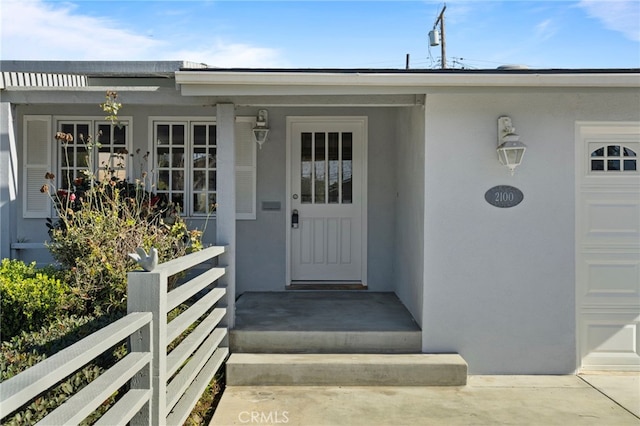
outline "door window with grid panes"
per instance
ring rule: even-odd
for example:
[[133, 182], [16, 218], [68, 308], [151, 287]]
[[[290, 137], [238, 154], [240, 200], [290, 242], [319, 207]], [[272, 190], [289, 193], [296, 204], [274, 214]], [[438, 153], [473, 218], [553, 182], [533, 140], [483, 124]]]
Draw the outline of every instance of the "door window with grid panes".
[[353, 134], [349, 132], [302, 132], [301, 136], [301, 175], [300, 188], [302, 204], [352, 204], [352, 168]]

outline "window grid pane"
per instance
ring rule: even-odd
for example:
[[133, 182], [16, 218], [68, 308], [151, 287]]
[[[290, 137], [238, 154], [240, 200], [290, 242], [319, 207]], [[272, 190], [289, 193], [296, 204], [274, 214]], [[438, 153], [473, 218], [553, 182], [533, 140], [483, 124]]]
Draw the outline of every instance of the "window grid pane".
[[216, 140], [216, 126], [212, 124], [192, 124], [192, 138], [193, 144], [191, 150], [191, 182], [193, 194], [192, 199], [192, 214], [197, 216], [200, 215], [206, 215], [214, 212], [217, 197], [216, 184], [216, 166], [217, 162], [216, 155], [217, 151]]
[[74, 188], [78, 189], [91, 176], [99, 181], [103, 182], [113, 177], [119, 180], [127, 180], [128, 156], [127, 146], [129, 142], [127, 138], [129, 126], [128, 122], [121, 122], [117, 127], [106, 121], [84, 121], [79, 120], [58, 122], [57, 127], [60, 132], [73, 135], [73, 140], [69, 142], [57, 141], [58, 159], [58, 188], [66, 190]]
[[352, 181], [353, 149], [353, 136], [351, 132], [342, 133], [342, 201], [343, 204], [350, 204], [353, 202], [352, 195]]
[[314, 142], [314, 167], [313, 171], [314, 173], [314, 204], [326, 204], [326, 152], [325, 133], [315, 133]]
[[306, 204], [311, 203], [313, 199], [312, 190], [312, 178], [313, 147], [312, 134], [306, 132], [301, 134], [301, 190], [301, 203]]
[[342, 133], [338, 132], [319, 132], [313, 133], [303, 131], [300, 135], [300, 195], [302, 204], [352, 204], [352, 172], [353, 150], [353, 135], [349, 132]]
[[185, 214], [185, 190], [186, 186], [185, 177], [185, 157], [186, 125], [183, 123], [163, 123], [155, 125], [156, 155], [157, 179], [157, 191], [158, 195], [171, 201], [180, 210], [181, 214]]
[[610, 145], [606, 145], [591, 152], [590, 170], [598, 172], [608, 172], [606, 171], [615, 172], [637, 171], [637, 164], [635, 158], [628, 158], [631, 157], [636, 157], [636, 152], [628, 147], [616, 144], [612, 144]]
[[624, 160], [624, 170], [627, 171], [636, 171], [637, 169], [637, 167], [636, 160]]
[[126, 179], [127, 162], [129, 157], [126, 147], [126, 126], [115, 126], [110, 123], [100, 123], [98, 127], [97, 142], [99, 143], [98, 152], [97, 177], [99, 181], [103, 181], [111, 179], [122, 180]]
[[73, 189], [74, 183], [80, 183], [86, 176], [88, 169], [88, 155], [85, 144], [87, 139], [90, 134], [90, 127], [89, 123], [71, 122], [59, 123], [60, 132], [73, 135], [73, 140], [69, 142], [57, 141], [59, 149], [59, 187], [64, 190]]
[[340, 161], [339, 133], [331, 132], [328, 136], [328, 170], [329, 168], [328, 177], [328, 202], [331, 204], [336, 204], [340, 202], [340, 176], [339, 159]]

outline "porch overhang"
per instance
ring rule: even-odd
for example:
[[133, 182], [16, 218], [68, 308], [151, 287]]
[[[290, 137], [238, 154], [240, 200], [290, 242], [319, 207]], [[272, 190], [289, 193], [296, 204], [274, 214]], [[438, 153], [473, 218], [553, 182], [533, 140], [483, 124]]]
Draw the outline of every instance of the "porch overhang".
[[274, 70], [222, 69], [210, 68], [208, 69], [183, 69], [176, 72], [176, 82], [185, 96], [287, 96], [374, 95], [406, 95], [423, 93], [427, 90], [437, 88], [491, 88], [508, 87], [531, 88], [596, 88], [600, 87], [615, 88], [640, 88], [640, 69], [612, 70], [430, 70]]

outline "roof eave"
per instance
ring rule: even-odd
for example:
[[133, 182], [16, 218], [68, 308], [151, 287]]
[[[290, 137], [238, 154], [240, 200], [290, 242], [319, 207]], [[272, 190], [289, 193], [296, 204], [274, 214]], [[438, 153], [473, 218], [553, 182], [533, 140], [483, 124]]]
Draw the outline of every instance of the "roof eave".
[[198, 69], [204, 69], [207, 65], [186, 61], [72, 61], [44, 60], [40, 61], [30, 60], [0, 60], [0, 71], [5, 72], [32, 73], [61, 74], [76, 74], [91, 77], [159, 77], [172, 78], [175, 72], [183, 68]]
[[274, 72], [236, 71], [182, 70], [176, 72], [176, 81], [185, 95], [208, 95], [232, 92], [237, 95], [256, 94], [314, 94], [321, 90], [324, 94], [357, 93], [369, 92], [374, 93], [405, 93], [409, 92], [418, 93], [430, 88], [455, 87], [555, 87], [576, 88], [580, 87], [633, 88], [640, 88], [640, 72], [583, 73], [579, 72], [546, 73], [542, 72], [515, 73], [507, 72], [485, 73], [415, 73], [329, 72], [308, 72], [282, 71]]

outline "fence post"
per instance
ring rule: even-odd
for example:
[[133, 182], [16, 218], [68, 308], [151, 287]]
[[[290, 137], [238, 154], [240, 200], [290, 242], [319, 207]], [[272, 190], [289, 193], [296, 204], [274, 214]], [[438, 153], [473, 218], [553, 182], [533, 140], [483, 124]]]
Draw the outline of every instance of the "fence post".
[[[150, 416], [150, 425], [166, 425], [166, 391], [167, 379], [166, 375], [167, 321], [167, 272], [161, 269], [158, 271], [145, 272], [137, 271], [128, 273], [128, 279], [127, 303], [128, 313], [135, 312], [151, 312], [153, 317], [149, 334], [146, 340], [144, 329], [141, 335], [141, 339], [131, 339], [131, 351], [145, 351], [150, 345], [152, 356], [150, 383], [151, 387]], [[131, 384], [144, 389], [144, 384], [148, 384], [142, 372], [139, 384], [137, 379]], [[146, 415], [142, 412], [135, 418], [136, 422], [145, 422]]]

